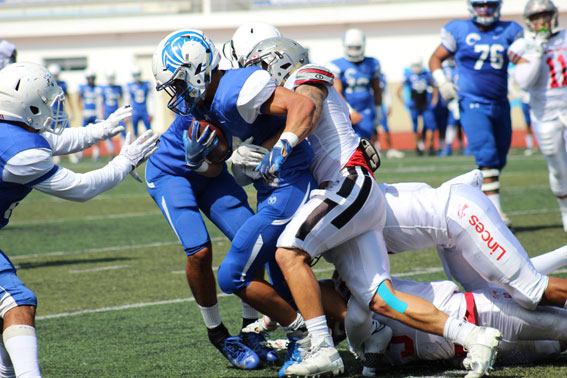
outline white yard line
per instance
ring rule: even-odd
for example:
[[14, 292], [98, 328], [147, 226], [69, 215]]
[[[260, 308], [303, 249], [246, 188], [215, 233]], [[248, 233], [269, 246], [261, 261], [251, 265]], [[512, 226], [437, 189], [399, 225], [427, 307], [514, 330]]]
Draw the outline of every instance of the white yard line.
[[86, 221], [114, 219], [118, 219], [149, 216], [157, 215], [161, 215], [161, 211], [157, 210], [155, 211], [146, 212], [130, 213], [108, 214], [104, 215], [90, 216], [85, 216], [78, 218], [62, 218], [46, 220], [19, 221], [10, 222], [10, 225], [19, 226], [23, 226], [43, 224], [50, 223], [48, 224], [58, 223], [62, 223], [82, 221]]
[[122, 269], [129, 268], [132, 266], [130, 265], [115, 265], [113, 266], [107, 266], [94, 268], [84, 269], [70, 270], [69, 272], [73, 274], [85, 273], [112, 270]]

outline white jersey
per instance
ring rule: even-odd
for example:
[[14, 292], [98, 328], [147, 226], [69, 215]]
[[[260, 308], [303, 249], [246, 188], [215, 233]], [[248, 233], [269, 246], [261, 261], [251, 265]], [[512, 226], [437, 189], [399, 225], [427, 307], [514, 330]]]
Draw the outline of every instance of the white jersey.
[[[340, 96], [334, 87], [328, 86], [328, 95], [323, 104], [324, 108], [319, 122], [317, 128], [308, 138], [315, 155], [313, 159], [311, 169], [314, 177], [318, 184], [329, 181], [335, 181], [339, 176], [339, 172], [345, 165], [359, 146], [360, 139], [355, 133], [348, 116], [348, 108], [345, 102]], [[310, 64], [302, 67], [294, 72], [287, 80], [285, 84], [286, 88], [293, 90], [302, 82], [295, 79], [307, 70], [329, 70], [316, 65]]]
[[510, 46], [508, 54], [512, 57], [512, 61], [516, 61], [522, 58], [528, 61], [532, 61], [535, 59], [542, 59], [540, 71], [533, 86], [528, 89], [531, 98], [530, 103], [532, 116], [541, 121], [547, 121], [557, 118], [558, 114], [566, 114], [567, 94], [567, 30], [564, 29], [558, 32], [551, 37], [548, 42], [543, 55], [541, 58], [535, 57], [534, 40], [534, 36], [527, 36], [517, 40]]
[[[451, 316], [461, 319], [473, 320], [475, 311], [478, 316], [475, 320], [478, 325], [498, 328], [504, 335], [498, 354], [498, 361], [505, 363], [522, 363], [557, 357], [562, 350], [561, 343], [567, 342], [567, 310], [555, 308], [541, 308], [535, 311], [526, 310], [516, 304], [506, 292], [500, 289], [487, 289], [468, 293], [470, 302], [452, 281], [420, 282], [393, 277], [392, 282], [397, 289], [423, 298], [433, 303], [437, 308]], [[373, 316], [382, 323], [391, 327], [393, 332], [392, 339], [385, 353], [385, 360], [394, 365], [398, 365], [420, 360], [444, 360], [466, 356], [461, 347], [457, 347], [445, 338], [419, 331], [388, 318], [375, 314]]]

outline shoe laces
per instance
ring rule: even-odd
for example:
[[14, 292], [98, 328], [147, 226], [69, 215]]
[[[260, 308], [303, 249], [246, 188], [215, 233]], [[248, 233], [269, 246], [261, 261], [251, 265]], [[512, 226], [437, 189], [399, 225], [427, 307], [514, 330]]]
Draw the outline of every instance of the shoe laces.
[[230, 354], [234, 358], [238, 358], [243, 356], [248, 353], [247, 349], [239, 338], [234, 336], [232, 337], [228, 337], [223, 343], [223, 350]]
[[255, 350], [261, 348], [268, 348], [267, 345], [265, 335], [261, 333], [251, 332], [245, 332], [247, 333], [243, 333], [243, 339], [245, 339]]

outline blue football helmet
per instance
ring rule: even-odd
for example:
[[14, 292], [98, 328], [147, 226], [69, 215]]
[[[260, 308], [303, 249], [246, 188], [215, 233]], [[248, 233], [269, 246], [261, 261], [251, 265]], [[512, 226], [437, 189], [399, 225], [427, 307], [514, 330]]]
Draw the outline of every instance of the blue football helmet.
[[[480, 25], [489, 26], [498, 21], [500, 17], [500, 13], [502, 5], [502, 0], [467, 0], [468, 4], [468, 10], [470, 14], [473, 21], [474, 22]], [[481, 5], [487, 5], [487, 7], [483, 9], [478, 9], [474, 7]]]
[[212, 71], [217, 68], [220, 60], [220, 55], [212, 41], [200, 30], [192, 29], [181, 29], [170, 34], [161, 41], [153, 55], [153, 73], [156, 80], [156, 87], [157, 91], [164, 90], [171, 97], [167, 105], [169, 109], [183, 116], [188, 116], [196, 103], [204, 97], [207, 88], [211, 80]]

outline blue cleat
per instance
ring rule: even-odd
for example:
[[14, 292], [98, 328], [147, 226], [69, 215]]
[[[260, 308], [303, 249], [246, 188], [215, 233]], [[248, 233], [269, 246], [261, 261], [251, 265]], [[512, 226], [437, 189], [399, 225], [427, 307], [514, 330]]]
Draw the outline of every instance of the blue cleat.
[[259, 357], [263, 361], [268, 364], [276, 364], [279, 362], [279, 358], [276, 352], [272, 348], [267, 345], [265, 336], [263, 333], [251, 332], [242, 332], [240, 335], [242, 339]]
[[287, 353], [286, 358], [282, 366], [278, 372], [278, 377], [282, 378], [286, 377], [285, 370], [293, 364], [301, 362], [303, 360], [303, 356], [307, 351], [303, 348], [297, 343], [301, 339], [294, 337], [289, 337], [288, 349]]
[[452, 147], [450, 146], [446, 146], [439, 154], [438, 156], [442, 157], [451, 156], [452, 152]]
[[258, 355], [244, 343], [240, 337], [228, 337], [222, 342], [215, 345], [230, 363], [236, 367], [242, 369], [249, 370], [258, 368], [260, 364], [260, 359]]

